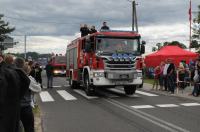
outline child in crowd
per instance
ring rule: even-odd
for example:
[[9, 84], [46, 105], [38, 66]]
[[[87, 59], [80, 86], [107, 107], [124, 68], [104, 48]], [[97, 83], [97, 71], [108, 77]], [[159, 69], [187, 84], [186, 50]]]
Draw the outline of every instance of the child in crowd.
[[158, 90], [159, 80], [160, 71], [160, 67], [158, 65], [156, 68], [155, 66], [154, 73], [154, 81], [152, 89], [154, 90], [154, 86], [156, 90]]

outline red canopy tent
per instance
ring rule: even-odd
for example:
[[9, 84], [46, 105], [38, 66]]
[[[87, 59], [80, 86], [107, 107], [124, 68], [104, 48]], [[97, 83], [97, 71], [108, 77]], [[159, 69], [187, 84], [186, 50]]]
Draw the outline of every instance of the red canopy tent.
[[158, 51], [146, 56], [145, 59], [146, 68], [147, 67], [155, 67], [159, 65], [161, 61], [165, 61], [168, 58], [172, 58], [173, 62], [177, 67], [178, 65], [181, 60], [185, 60], [187, 64], [188, 64], [191, 59], [196, 59], [198, 56], [198, 54], [190, 51], [187, 51], [177, 46], [166, 46], [164, 47], [163, 47]]

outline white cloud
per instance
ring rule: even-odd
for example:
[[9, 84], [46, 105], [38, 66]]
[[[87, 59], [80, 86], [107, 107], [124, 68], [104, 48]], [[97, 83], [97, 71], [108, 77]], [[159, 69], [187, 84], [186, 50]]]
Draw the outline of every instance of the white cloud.
[[[2, 13], [6, 16], [15, 17], [13, 18], [5, 17], [5, 20], [10, 22], [10, 24], [15, 26], [16, 29], [13, 34], [18, 35], [32, 35], [27, 37], [27, 51], [36, 51], [42, 53], [48, 53], [53, 51], [65, 53], [66, 43], [72, 39], [81, 35], [78, 33], [80, 24], [85, 23], [89, 25], [95, 25], [98, 30], [102, 23], [102, 21], [107, 20], [109, 26], [113, 29], [113, 27], [117, 27], [121, 29], [126, 29], [131, 30], [131, 3], [125, 0], [81, 0], [35, 0], [33, 1], [21, 0], [0, 0], [0, 14]], [[188, 18], [189, 0], [135, 0], [138, 4], [137, 8], [139, 29], [140, 33], [147, 42], [147, 49], [150, 51], [153, 46], [158, 42], [177, 40], [187, 45], [188, 46], [189, 31]], [[24, 48], [23, 46], [24, 38], [22, 37], [15, 37], [15, 40], [20, 42], [14, 48], [7, 51], [18, 52], [23, 52]], [[197, 5], [199, 5], [199, 0], [192, 0], [192, 6], [194, 11], [197, 11]], [[58, 24], [63, 23], [65, 24]]]
[[[153, 46], [154, 47], [157, 43], [161, 42], [162, 43], [168, 41], [179, 41], [183, 43], [187, 46], [189, 46], [188, 42], [189, 38], [189, 26], [187, 23], [183, 24], [179, 24], [178, 23], [174, 24], [169, 25], [171, 26], [165, 25], [160, 25], [144, 26], [139, 28], [139, 30], [143, 40], [147, 42], [146, 46], [146, 50], [147, 52], [151, 52]], [[41, 53], [52, 53], [52, 52], [65, 54], [64, 53], [66, 52], [66, 47], [69, 42], [78, 37], [80, 37], [80, 33], [76, 32], [75, 35], [71, 36], [27, 36], [27, 51], [35, 51]], [[14, 41], [19, 41], [20, 43], [18, 44], [12, 49], [7, 50], [7, 52], [24, 52], [24, 38], [22, 37], [16, 37], [18, 38]], [[116, 27], [111, 29], [118, 30], [131, 30], [131, 27]]]
[[[27, 42], [26, 40], [27, 48], [27, 52], [31, 52], [46, 53], [51, 53], [53, 52], [59, 54], [65, 54], [67, 45], [74, 37], [72, 36], [60, 36], [56, 37], [48, 36], [27, 36]], [[5, 52], [23, 53], [24, 51], [24, 39], [21, 35], [21, 37], [18, 37], [19, 43], [13, 47], [15, 48], [9, 49]]]
[[[164, 25], [152, 25], [139, 27], [139, 33], [141, 34], [143, 41], [144, 39], [147, 43], [146, 46], [147, 52], [151, 52], [152, 48], [152, 47], [156, 46], [156, 43], [162, 43], [167, 41], [169, 42], [174, 41], [178, 41], [184, 44], [188, 47], [189, 45], [189, 24], [187, 23], [174, 23], [176, 24]], [[121, 27], [117, 28], [113, 28], [113, 29], [124, 30], [131, 31], [131, 27]]]

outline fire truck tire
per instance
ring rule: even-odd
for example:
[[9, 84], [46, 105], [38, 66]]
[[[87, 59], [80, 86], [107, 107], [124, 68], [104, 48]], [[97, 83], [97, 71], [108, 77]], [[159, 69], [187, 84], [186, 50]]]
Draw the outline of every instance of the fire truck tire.
[[136, 86], [134, 85], [132, 86], [124, 86], [124, 90], [127, 95], [131, 95], [135, 93], [136, 89]]
[[85, 91], [87, 95], [87, 96], [91, 96], [94, 95], [94, 90], [91, 89], [93, 89], [91, 85], [90, 84], [89, 79], [89, 75], [87, 74], [85, 74], [84, 79], [84, 85]]

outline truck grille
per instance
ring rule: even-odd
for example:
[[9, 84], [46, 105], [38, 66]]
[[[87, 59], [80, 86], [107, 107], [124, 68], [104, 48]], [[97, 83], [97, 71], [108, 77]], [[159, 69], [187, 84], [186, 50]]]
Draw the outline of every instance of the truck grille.
[[105, 64], [104, 62], [105, 66], [105, 70], [131, 70], [135, 69], [135, 61], [111, 61], [105, 60]]

